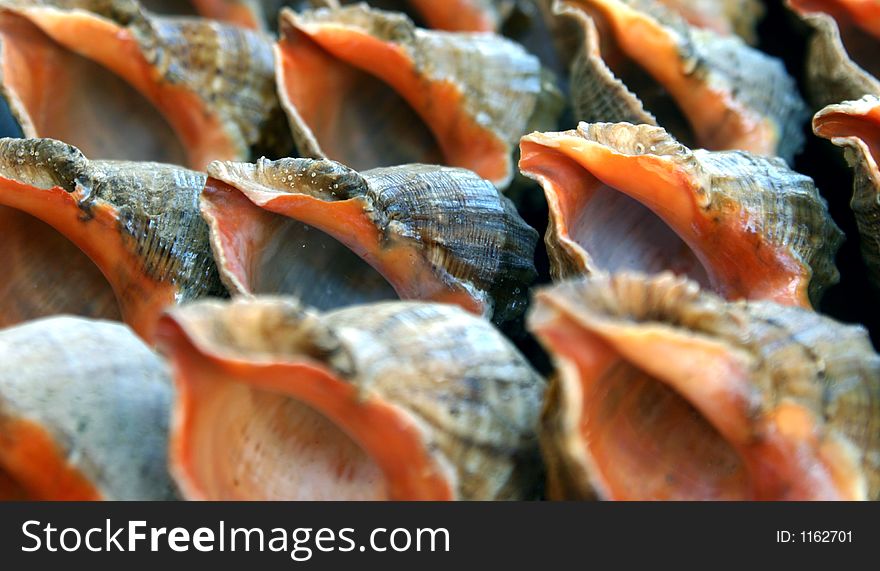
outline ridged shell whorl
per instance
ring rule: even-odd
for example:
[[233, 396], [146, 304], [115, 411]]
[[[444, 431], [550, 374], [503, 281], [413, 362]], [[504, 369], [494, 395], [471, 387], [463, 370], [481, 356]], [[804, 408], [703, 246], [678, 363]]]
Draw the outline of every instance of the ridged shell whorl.
[[535, 133], [522, 139], [521, 170], [543, 186], [550, 208], [550, 224], [546, 238], [555, 277], [562, 278], [583, 273], [631, 270], [650, 272], [669, 270], [692, 277], [728, 298], [766, 299], [806, 306], [819, 299], [824, 289], [839, 279], [833, 258], [844, 236], [828, 214], [827, 206], [811, 179], [789, 169], [783, 160], [736, 151], [716, 152], [702, 150], [690, 151], [658, 126], [583, 122], [577, 130], [558, 133]]
[[[525, 499], [533, 496], [540, 472], [536, 464], [537, 443], [535, 433], [544, 383], [511, 344], [485, 321], [452, 306], [409, 302], [389, 302], [318, 314], [288, 299], [257, 298], [226, 303], [202, 302], [175, 310], [163, 323], [160, 336], [175, 365], [177, 384], [184, 400], [179, 401], [171, 454], [176, 477], [188, 497], [217, 498], [240, 497], [312, 498], [318, 493], [328, 499], [338, 499], [345, 489], [350, 497], [405, 499]], [[347, 481], [323, 474], [320, 489], [302, 487], [310, 467], [282, 450], [291, 442], [308, 437], [296, 419], [314, 408], [335, 427], [299, 449], [314, 458], [333, 447], [332, 433], [343, 429], [357, 445], [357, 453], [348, 448], [332, 453], [332, 466], [350, 466]], [[212, 436], [220, 418], [244, 419], [251, 427], [250, 415], [277, 415], [277, 410], [287, 410], [272, 426], [272, 433], [245, 430], [226, 442]], [[211, 450], [222, 445], [230, 461], [209, 466], [190, 450]], [[296, 409], [283, 409], [267, 401], [265, 409], [245, 411], [247, 401], [262, 402], [263, 397], [298, 405]], [[379, 467], [379, 476], [359, 481], [368, 463]], [[253, 397], [223, 400], [223, 391], [249, 392]], [[235, 490], [230, 482], [235, 470], [241, 485]], [[254, 459], [240, 470], [238, 457]], [[256, 457], [249, 453], [256, 447], [268, 451]], [[254, 482], [250, 471], [259, 471], [261, 482]]]
[[[359, 173], [331, 160], [285, 159], [252, 163], [213, 163], [208, 171], [213, 180], [222, 181], [223, 187], [213, 188], [210, 182], [203, 198], [203, 210], [209, 221], [224, 280], [239, 293], [252, 292], [253, 279], [237, 269], [255, 266], [241, 259], [263, 255], [259, 252], [245, 253], [235, 239], [226, 239], [228, 225], [249, 208], [272, 212], [317, 228], [342, 242], [382, 274], [404, 299], [444, 300], [462, 305], [499, 323], [517, 318], [524, 311], [528, 287], [536, 277], [533, 258], [538, 234], [521, 219], [512, 203], [491, 184], [465, 169], [427, 165], [409, 165], [374, 169]], [[246, 197], [249, 207], [229, 200], [229, 192], [237, 192]], [[291, 264], [297, 264], [295, 249], [290, 255]]]
[[542, 441], [550, 473], [551, 495], [568, 498], [590, 496], [623, 499], [880, 499], [880, 361], [863, 328], [843, 325], [811, 311], [764, 302], [727, 302], [700, 290], [697, 284], [668, 274], [650, 277], [631, 273], [570, 282], [539, 292], [529, 324], [553, 354], [559, 371], [545, 408]]

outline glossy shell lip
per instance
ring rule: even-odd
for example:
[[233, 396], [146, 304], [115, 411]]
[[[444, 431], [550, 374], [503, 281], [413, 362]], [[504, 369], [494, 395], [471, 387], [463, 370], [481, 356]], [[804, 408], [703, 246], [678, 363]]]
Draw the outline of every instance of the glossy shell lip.
[[[651, 277], [620, 274], [569, 283], [539, 292], [529, 324], [554, 357], [559, 370], [545, 407], [542, 441], [551, 474], [551, 498], [588, 497], [593, 494], [605, 499], [860, 499], [876, 494], [876, 463], [869, 459], [877, 440], [862, 432], [850, 439], [850, 429], [835, 427], [843, 415], [836, 411], [825, 417], [812, 408], [819, 399], [809, 383], [827, 384], [838, 406], [851, 398], [839, 395], [844, 384], [856, 400], [868, 398], [852, 414], [873, 414], [868, 391], [878, 391], [875, 375], [879, 363], [862, 329], [843, 327], [798, 308], [783, 308], [766, 303], [726, 305], [715, 297], [700, 293], [697, 285], [668, 274]], [[849, 348], [826, 348], [824, 338], [814, 338], [814, 349], [857, 361], [863, 386], [852, 376], [840, 386], [798, 362], [789, 363], [804, 386], [778, 389], [789, 394], [770, 396], [758, 370], [766, 366], [785, 368], [784, 360], [762, 365], [760, 358], [782, 359], [787, 353], [770, 348], [771, 340], [802, 320], [805, 324], [796, 335], [815, 335], [815, 327], [840, 327], [824, 332]], [[847, 376], [855, 372], [838, 361], [828, 369]], [[707, 323], [719, 318], [728, 325], [702, 329], [700, 319]], [[775, 313], [780, 321], [761, 322]], [[748, 348], [750, 343], [762, 343], [763, 348]]]
[[[744, 208], [750, 198], [744, 200], [742, 205], [718, 206], [724, 199], [712, 189], [710, 176], [699, 167], [699, 159], [657, 127], [582, 123], [577, 130], [560, 133], [537, 133], [524, 137], [521, 144], [520, 170], [543, 185], [550, 209], [550, 223], [546, 237], [555, 279], [586, 273], [600, 273], [628, 268], [649, 271], [671, 270], [690, 276], [731, 299], [771, 299], [788, 304], [810, 307], [812, 270], [787, 244], [773, 244], [747, 222], [751, 215], [726, 218], [732, 210]], [[605, 261], [620, 267], [610, 267], [595, 259], [608, 248], [590, 245], [592, 238], [579, 236], [580, 229], [613, 229], [620, 215], [638, 208], [645, 209], [643, 222], [619, 237], [636, 236], [647, 227], [644, 222], [659, 219], [663, 221], [664, 240], [673, 244], [645, 261], [630, 262], [618, 256]], [[606, 194], [608, 189], [625, 194], [632, 202], [625, 212], [611, 202], [606, 211], [600, 209], [587, 219], [596, 198], [613, 199]], [[831, 253], [842, 238], [840, 231], [826, 217], [825, 223]], [[621, 254], [634, 257], [656, 250], [656, 243], [652, 241], [629, 247], [636, 249]], [[814, 188], [813, 206], [821, 218], [824, 206]], [[668, 257], [676, 242], [685, 254], [678, 258]], [[837, 274], [832, 266], [828, 279], [835, 282]], [[592, 129], [607, 134], [593, 137]], [[659, 139], [648, 133], [663, 134]], [[604, 145], [599, 139], [607, 135]]]

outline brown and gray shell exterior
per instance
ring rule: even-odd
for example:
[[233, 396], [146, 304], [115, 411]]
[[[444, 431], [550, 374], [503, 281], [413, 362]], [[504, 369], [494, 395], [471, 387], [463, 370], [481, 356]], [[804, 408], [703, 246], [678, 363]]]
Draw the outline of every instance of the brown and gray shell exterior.
[[68, 317], [56, 317], [32, 322], [0, 331], [0, 442], [6, 424], [22, 420], [34, 423], [46, 430], [69, 465], [86, 477], [105, 500], [169, 500], [178, 498], [167, 468], [168, 430], [172, 392], [169, 373], [164, 363], [128, 328], [117, 323]]
[[[869, 275], [874, 284], [880, 287], [880, 166], [877, 161], [880, 154], [880, 147], [873, 149], [870, 145], [880, 145], [880, 97], [867, 95], [862, 99], [829, 106], [817, 113], [813, 122], [814, 130], [817, 135], [829, 138], [834, 144], [844, 148], [846, 160], [854, 170], [854, 192], [851, 202], [861, 238], [862, 253], [868, 268]], [[876, 135], [873, 141], [855, 131], [848, 135], [824, 134], [822, 125], [826, 119], [834, 121], [833, 117], [842, 115], [851, 117], [856, 121], [869, 113], [875, 114], [873, 131]]]
[[0, 176], [42, 190], [58, 187], [73, 195], [82, 213], [82, 220], [88, 221], [96, 207], [107, 207], [117, 215], [120, 234], [124, 236], [128, 249], [142, 262], [144, 273], [156, 281], [173, 285], [177, 303], [207, 296], [226, 296], [226, 292], [220, 280], [210, 249], [208, 227], [199, 214], [199, 196], [207, 178], [205, 174], [170, 165], [145, 162], [107, 161], [89, 161], [73, 146], [51, 139], [0, 139]]
[[263, 156], [283, 156], [289, 153], [292, 143], [275, 87], [274, 62], [271, 37], [261, 32], [197, 18], [178, 18], [155, 16], [144, 10], [136, 0], [0, 0], [0, 9], [9, 9], [38, 20], [41, 12], [48, 10], [57, 19], [57, 10], [72, 17], [84, 11], [130, 32], [139, 44], [142, 55], [153, 69], [154, 81], [190, 91], [200, 99], [206, 111], [218, 119], [227, 135], [236, 147], [238, 159], [244, 160]]
[[[814, 30], [808, 46], [806, 66], [806, 83], [809, 99], [815, 110], [843, 101], [856, 100], [867, 94], [880, 95], [880, 80], [853, 61], [844, 44], [838, 24], [832, 16], [823, 12], [805, 12], [792, 8], [795, 13]], [[880, 40], [878, 40], [876, 49], [880, 52]], [[787, 1], [788, 6], [792, 7], [792, 1]], [[869, 57], [876, 57], [876, 51]]]
[[[789, 76], [782, 62], [751, 47], [737, 36], [726, 36], [692, 26], [679, 15], [656, 0], [557, 0], [553, 8], [559, 14], [572, 15], [582, 12], [576, 19], [584, 29], [584, 44], [575, 56], [571, 92], [577, 119], [589, 122], [623, 122], [657, 124], [656, 119], [613, 73], [601, 58], [598, 33], [588, 19], [605, 14], [637, 12], [659, 34], [667, 35], [670, 42], [677, 46], [678, 60], [669, 63], [676, 66], [675, 74], [690, 81], [696, 80], [726, 100], [726, 104], [756, 123], [770, 120], [776, 131], [775, 154], [791, 162], [804, 143], [802, 125], [807, 117], [807, 109], [799, 94], [795, 81]], [[697, 141], [701, 146], [718, 150], [729, 150], [715, 147], [711, 141]], [[691, 125], [697, 134], [707, 126]], [[614, 33], [626, 33], [625, 29], [614, 26]]]
[[334, 376], [356, 387], [361, 401], [378, 399], [406, 411], [423, 432], [427, 449], [453, 471], [454, 488], [459, 499], [534, 499], [542, 474], [538, 455], [536, 431], [545, 384], [515, 347], [486, 321], [450, 305], [409, 302], [390, 302], [354, 307], [321, 314], [304, 309], [293, 299], [258, 297], [225, 303], [206, 301], [176, 308], [171, 314], [201, 353], [243, 362], [283, 364], [310, 361], [327, 368]]
[[[506, 187], [514, 176], [513, 153], [519, 138], [530, 131], [553, 128], [562, 110], [563, 101], [551, 73], [542, 68], [540, 61], [517, 44], [494, 34], [449, 32], [420, 29], [404, 14], [371, 9], [365, 3], [334, 9], [321, 9], [297, 14], [290, 10], [284, 10], [281, 15], [281, 34], [288, 28], [315, 29], [340, 27], [358, 31], [380, 39], [403, 51], [411, 61], [415, 74], [428, 83], [451, 83], [461, 95], [463, 113], [510, 148], [510, 164], [507, 177], [493, 182], [501, 188]], [[298, 150], [306, 157], [325, 158], [319, 143], [295, 110], [285, 103]]]
[[331, 160], [287, 159], [272, 161], [261, 159], [256, 164], [215, 162], [209, 168], [209, 174], [247, 194], [249, 190], [270, 193], [278, 196], [304, 194], [329, 202], [352, 199], [358, 200], [378, 231], [384, 244], [392, 245], [402, 242], [414, 245], [430, 263], [440, 280], [462, 287], [487, 307], [487, 316], [499, 323], [514, 319], [522, 314], [527, 304], [528, 288], [537, 276], [533, 257], [539, 234], [522, 220], [512, 202], [501, 194], [492, 184], [466, 169], [421, 164], [373, 169], [359, 173]]
[[[880, 500], [880, 358], [874, 351], [863, 327], [844, 325], [811, 311], [764, 302], [726, 302], [709, 293], [701, 292], [696, 283], [667, 274], [650, 277], [634, 274], [622, 274], [569, 282], [540, 291], [530, 318], [531, 327], [540, 327], [558, 315], [564, 315], [591, 331], [601, 331], [605, 325], [619, 326], [635, 335], [651, 332], [716, 342], [747, 366], [753, 426], [757, 426], [780, 405], [793, 404], [809, 411], [817, 443], [840, 445], [857, 474], [856, 493], [863, 499]], [[572, 424], [565, 416], [573, 411], [567, 403], [571, 398], [555, 380], [547, 392], [553, 396], [546, 405], [541, 438], [549, 472], [564, 476], [575, 495], [592, 495], [584, 466], [572, 451], [560, 446]], [[573, 374], [572, 370], [563, 368], [561, 374]]]
[[[658, 158], [680, 173], [701, 218], [717, 228], [721, 225], [741, 225], [796, 259], [809, 279], [809, 297], [815, 304], [827, 288], [838, 282], [840, 276], [833, 260], [845, 236], [828, 214], [827, 205], [811, 178], [793, 171], [782, 159], [764, 157], [741, 151], [723, 151], [691, 150], [678, 142], [660, 127], [622, 123], [581, 123], [578, 129], [561, 133], [536, 133], [526, 137], [551, 148], [559, 137], [573, 137], [601, 145], [617, 154], [637, 158], [641, 156]], [[552, 215], [545, 239], [557, 280], [602, 270], [592, 266], [589, 254], [578, 247], [572, 252], [570, 240], [560, 241], [562, 220], [553, 220]], [[724, 248], [725, 244], [716, 244], [713, 248]]]

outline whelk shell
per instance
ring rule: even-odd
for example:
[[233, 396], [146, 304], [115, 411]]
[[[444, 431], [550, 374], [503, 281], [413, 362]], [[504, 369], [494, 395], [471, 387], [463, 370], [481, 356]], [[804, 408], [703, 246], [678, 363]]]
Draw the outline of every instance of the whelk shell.
[[47, 139], [0, 139], [0, 216], [5, 244], [0, 251], [0, 265], [5, 269], [0, 285], [0, 327], [47, 315], [73, 313], [109, 318], [122, 317], [141, 337], [150, 340], [157, 319], [166, 305], [210, 295], [225, 295], [210, 249], [207, 226], [199, 214], [198, 198], [206, 179], [204, 174], [169, 165], [107, 161], [88, 161], [79, 150], [59, 141]]
[[605, 499], [758, 499], [763, 500], [880, 499], [880, 361], [863, 328], [843, 325], [810, 311], [766, 302], [725, 302], [713, 295], [701, 292], [696, 284], [668, 274], [657, 276], [620, 275], [567, 283], [538, 293], [529, 325], [553, 355], [558, 372], [547, 392], [540, 442], [547, 463], [549, 496], [559, 499], [599, 497]]
[[176, 492], [167, 469], [168, 425], [173, 393], [166, 365], [122, 324], [67, 317], [59, 317], [35, 321], [0, 331], [0, 500], [175, 500]]
[[187, 499], [351, 499], [436, 500], [455, 499], [525, 499], [534, 497], [541, 476], [535, 436], [544, 383], [514, 347], [485, 321], [450, 305], [396, 302], [356, 307], [320, 315], [304, 309], [296, 302], [279, 298], [238, 299], [230, 303], [200, 302], [176, 309], [160, 323], [159, 340], [174, 365], [177, 393], [170, 452], [172, 473]]
[[492, 34], [469, 34], [419, 30], [405, 15], [370, 9], [365, 4], [332, 10], [324, 9], [298, 14], [286, 9], [281, 16], [282, 37], [276, 48], [278, 82], [282, 103], [288, 113], [298, 149], [303, 156], [334, 159], [356, 169], [421, 162], [468, 168], [500, 187], [507, 186], [513, 175], [513, 150], [519, 137], [537, 127], [554, 124], [562, 100], [538, 61], [517, 44]]
[[77, 145], [91, 157], [172, 162], [203, 170], [211, 160], [249, 160], [253, 156], [286, 154], [292, 145], [276, 92], [271, 38], [261, 33], [199, 19], [177, 19], [152, 16], [132, 0], [11, 0], [0, 1], [0, 88], [27, 137], [52, 137]]
[[324, 309], [391, 298], [447, 301], [501, 322], [517, 318], [525, 309], [527, 289], [536, 276], [533, 260], [538, 234], [520, 218], [514, 206], [489, 182], [464, 169], [424, 165], [380, 168], [359, 173], [330, 160], [287, 159], [249, 163], [212, 163], [202, 201], [202, 212], [210, 227], [212, 244], [223, 280], [234, 294], [273, 293], [295, 294], [309, 304]]
[[635, 270], [650, 273], [668, 270], [687, 275], [728, 298], [768, 299], [808, 307], [820, 298], [824, 289], [839, 279], [833, 260], [843, 236], [828, 214], [827, 207], [812, 180], [789, 169], [781, 159], [763, 157], [739, 151], [716, 152], [687, 149], [658, 126], [583, 122], [576, 130], [557, 133], [536, 133], [522, 138], [520, 170], [543, 186], [550, 210], [550, 223], [546, 237], [554, 277], [559, 279], [583, 273]]
[[879, 96], [866, 96], [861, 99], [827, 107], [818, 113], [813, 120], [814, 131], [818, 135], [831, 140], [834, 144], [844, 148], [847, 160], [854, 170], [854, 191], [851, 203], [861, 236], [861, 248], [873, 283], [880, 288], [880, 165], [880, 100]]
[[876, 58], [880, 50], [880, 3], [861, 0], [787, 0], [787, 5], [814, 29], [809, 46], [806, 66], [808, 94], [815, 109], [843, 101], [856, 100], [867, 94], [880, 95], [880, 59]]
[[579, 120], [661, 124], [686, 144], [713, 150], [744, 150], [765, 155], [779, 155], [790, 162], [803, 144], [802, 124], [807, 117], [806, 108], [781, 61], [750, 47], [737, 37], [721, 35], [691, 26], [679, 16], [654, 0], [560, 0], [555, 4], [557, 13], [572, 16], [584, 28], [584, 45], [575, 58], [571, 88], [576, 115]]

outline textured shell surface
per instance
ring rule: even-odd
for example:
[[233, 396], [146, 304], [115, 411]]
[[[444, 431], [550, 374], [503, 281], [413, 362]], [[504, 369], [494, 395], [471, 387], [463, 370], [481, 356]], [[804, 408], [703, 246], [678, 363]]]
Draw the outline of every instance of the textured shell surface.
[[875, 285], [880, 286], [880, 165], [880, 100], [879, 96], [867, 95], [861, 99], [828, 106], [814, 116], [813, 127], [816, 134], [829, 139], [836, 145], [844, 148], [846, 159], [854, 171], [854, 189], [851, 206], [855, 214], [861, 238], [861, 247], [870, 277]]
[[[660, 124], [675, 131], [686, 143], [713, 150], [745, 150], [767, 155], [779, 155], [790, 162], [803, 145], [802, 125], [808, 115], [793, 79], [788, 75], [782, 62], [749, 46], [737, 36], [722, 35], [692, 26], [679, 15], [655, 0], [558, 0], [555, 10], [561, 14], [583, 13], [596, 21], [597, 29], [584, 16], [576, 19], [585, 30], [585, 43], [577, 54], [571, 90], [577, 118], [584, 121], [643, 122], [655, 123], [654, 116], [659, 115]], [[637, 85], [644, 104], [632, 91]], [[616, 67], [623, 78], [613, 72]]]
[[[807, 306], [839, 278], [833, 259], [844, 236], [828, 214], [827, 206], [811, 179], [792, 171], [782, 160], [736, 151], [689, 150], [659, 127], [621, 123], [581, 124], [577, 130], [558, 133], [536, 133], [523, 138], [521, 170], [543, 186], [550, 206], [550, 223], [546, 237], [555, 277], [563, 278], [578, 274], [628, 269], [642, 271], [674, 270], [701, 280], [703, 284], [730, 298], [772, 299]], [[664, 221], [662, 227], [655, 226], [656, 217]]]
[[[553, 354], [560, 371], [546, 406], [542, 442], [556, 491], [564, 497], [589, 496], [628, 498], [877, 499], [880, 494], [880, 465], [878, 459], [880, 408], [880, 361], [862, 327], [844, 325], [808, 310], [762, 302], [727, 302], [700, 290], [697, 284], [668, 274], [650, 277], [631, 273], [569, 282], [540, 292], [529, 322]], [[615, 417], [625, 417], [633, 433], [616, 432]], [[626, 388], [629, 399], [614, 396]]]
[[[408, 280], [428, 279], [418, 274], [421, 266], [427, 267], [432, 281], [441, 284], [440, 291], [462, 291], [481, 308], [481, 312], [499, 323], [514, 319], [524, 311], [528, 287], [536, 277], [533, 259], [538, 233], [522, 220], [512, 203], [491, 184], [466, 169], [429, 165], [410, 165], [373, 169], [360, 173], [329, 160], [283, 159], [278, 161], [261, 160], [256, 163], [213, 163], [209, 169], [210, 176], [238, 189], [254, 204], [312, 225], [346, 243], [388, 279], [403, 297], [419, 297], [426, 293], [417, 289], [409, 291]], [[332, 208], [350, 204], [370, 230], [357, 234], [352, 220], [335, 213]], [[292, 205], [300, 196], [316, 199], [324, 205], [314, 216]], [[217, 239], [222, 223], [214, 221], [214, 251], [224, 248]], [[224, 275], [233, 290], [239, 289], [229, 275]], [[409, 256], [394, 256], [395, 251], [410, 251]], [[217, 258], [222, 260], [232, 255], [222, 251]], [[400, 281], [395, 281], [394, 274], [404, 274]], [[284, 210], [285, 199], [292, 207]], [[296, 264], [296, 251], [290, 261]]]
[[[871, 2], [850, 2], [839, 0], [787, 0], [787, 5], [813, 29], [808, 51], [806, 65], [808, 95], [815, 110], [843, 101], [856, 100], [867, 94], [880, 95], [880, 62], [877, 57], [880, 46], [880, 29], [864, 28], [877, 20], [880, 8]], [[864, 9], [865, 13], [854, 12]], [[874, 16], [867, 15], [873, 10]]]
[[[154, 16], [133, 0], [3, 0], [0, 7], [27, 18], [58, 44], [106, 67], [144, 94], [165, 116], [185, 145], [190, 166], [202, 169], [213, 159], [245, 159], [264, 154], [279, 156], [288, 152], [292, 144], [288, 130], [283, 125], [283, 113], [276, 92], [271, 37], [261, 32], [201, 19]], [[19, 120], [26, 125], [31, 122], [24, 116], [30, 111], [18, 102]], [[80, 45], [82, 34], [92, 35], [95, 43], [88, 47]], [[30, 137], [41, 133], [27, 133]]]
[[[562, 101], [552, 79], [537, 59], [516, 43], [493, 34], [444, 32], [417, 28], [406, 15], [373, 9], [361, 4], [334, 9], [321, 9], [297, 14], [289, 10], [282, 12], [282, 40], [279, 45], [279, 85], [300, 152], [315, 158], [329, 157], [359, 169], [392, 164], [365, 164], [350, 152], [328, 148], [335, 136], [308, 102], [313, 99], [309, 90], [326, 86], [309, 87], [310, 77], [296, 50], [320, 50], [319, 60], [325, 68], [333, 68], [341, 77], [354, 71], [363, 72], [388, 84], [403, 101], [398, 106], [411, 107], [433, 136], [446, 164], [469, 168], [499, 186], [506, 186], [513, 176], [512, 152], [518, 138], [530, 130], [555, 123]], [[323, 105], [333, 104], [334, 93], [321, 93]], [[340, 106], [350, 105], [359, 94], [354, 93], [339, 102]], [[353, 125], [349, 124], [339, 136], [354, 137]], [[287, 61], [293, 61], [297, 67], [287, 68]], [[373, 102], [374, 111], [381, 106]]]
[[111, 500], [171, 500], [178, 496], [167, 470], [167, 450], [169, 411], [173, 397], [170, 376], [165, 364], [126, 327], [116, 323], [67, 317], [57, 317], [32, 322], [0, 331], [0, 470], [19, 480], [30, 498], [58, 500], [106, 499]]
[[[522, 499], [533, 495], [539, 474], [535, 462], [537, 448], [535, 433], [544, 383], [515, 348], [485, 321], [452, 306], [411, 302], [388, 302], [319, 314], [288, 299], [261, 297], [227, 303], [201, 302], [174, 310], [161, 338], [165, 347], [182, 346], [175, 336], [181, 333], [196, 351], [215, 360], [280, 367], [311, 363], [326, 371], [351, 390], [343, 400], [354, 400], [345, 420], [333, 418], [335, 423], [354, 420], [371, 404], [385, 403], [403, 414], [401, 422], [418, 428], [420, 449], [427, 451], [453, 489], [454, 499]], [[377, 420], [349, 433], [372, 456], [371, 433], [386, 435], [378, 441], [379, 448], [396, 448], [395, 428]], [[306, 380], [291, 367], [284, 375], [283, 397], [308, 399], [301, 391]], [[241, 374], [234, 380], [260, 390], [256, 379]], [[308, 401], [321, 410], [333, 408], [326, 402]], [[393, 471], [399, 468], [400, 457], [390, 458]], [[186, 381], [178, 366], [178, 384]], [[386, 467], [386, 478], [393, 477]]]
[[[168, 302], [182, 302], [206, 296], [226, 295], [210, 250], [208, 227], [199, 214], [199, 195], [207, 178], [205, 174], [174, 166], [143, 162], [89, 161], [76, 148], [58, 141], [47, 139], [1, 139], [0, 144], [0, 204], [21, 210], [54, 226], [93, 259], [113, 286], [125, 316], [126, 304], [148, 303], [150, 296], [146, 287], [166, 289], [172, 292]], [[114, 241], [118, 242], [121, 253], [116, 257]], [[126, 269], [125, 255], [134, 267]], [[148, 320], [155, 320], [159, 315], [153, 314]], [[136, 327], [141, 335], [146, 332], [140, 327]]]

